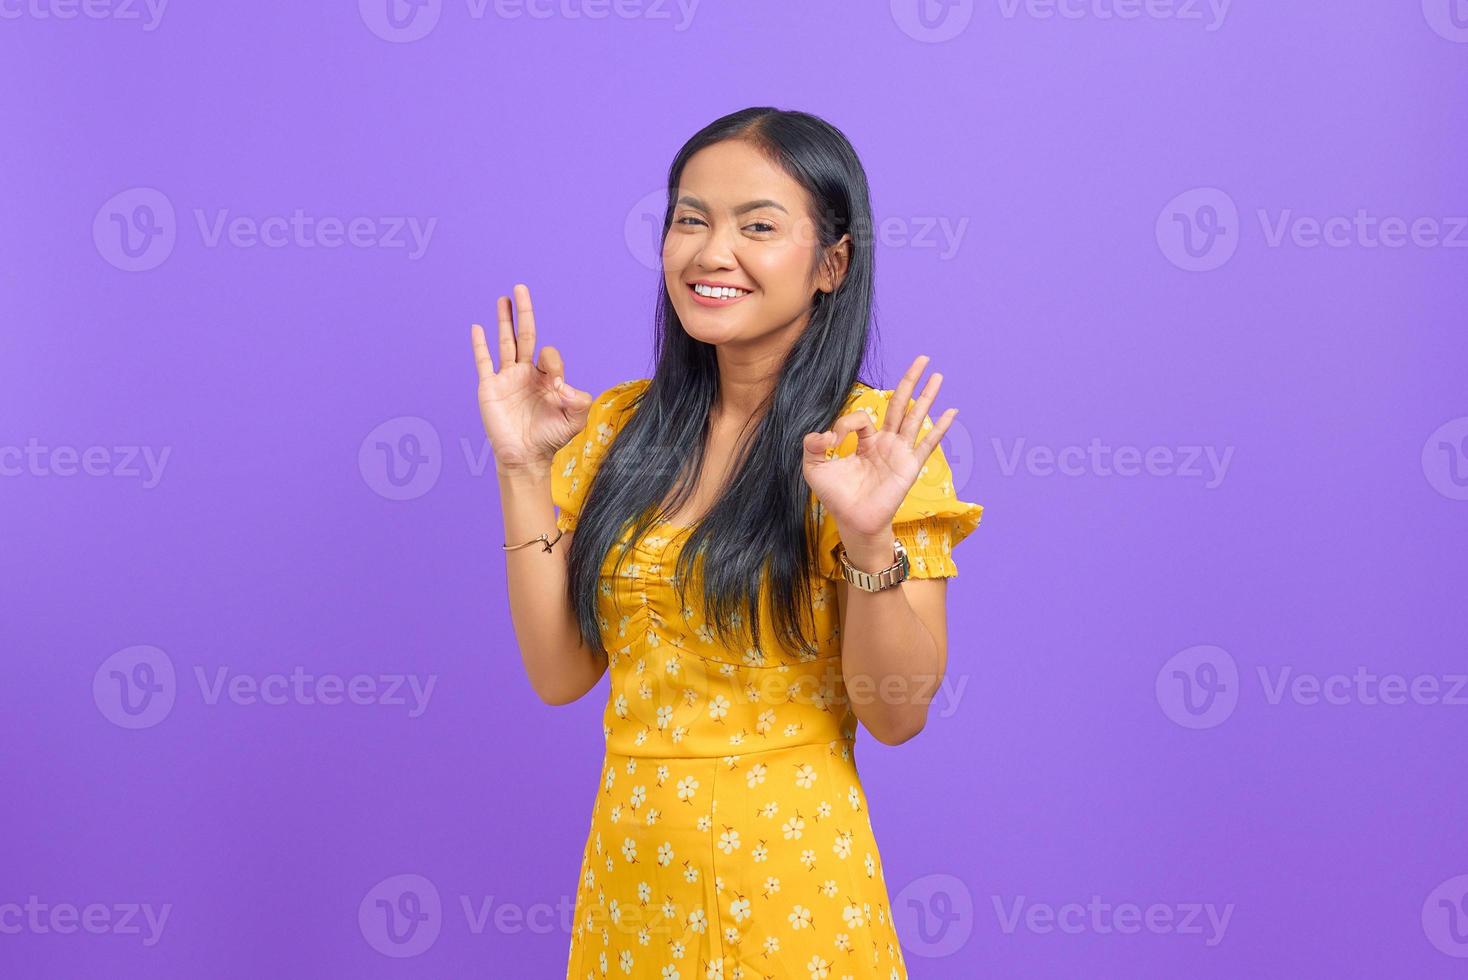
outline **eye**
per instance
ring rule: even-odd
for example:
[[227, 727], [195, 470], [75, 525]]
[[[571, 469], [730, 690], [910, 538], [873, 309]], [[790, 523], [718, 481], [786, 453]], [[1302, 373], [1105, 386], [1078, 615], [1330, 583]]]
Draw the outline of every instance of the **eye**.
[[703, 223], [701, 219], [694, 216], [686, 215], [674, 220], [673, 225], [684, 225], [689, 222], [701, 224]]
[[745, 226], [747, 228], [755, 228], [759, 229], [761, 233], [767, 233], [775, 231], [775, 227], [770, 223], [761, 221], [757, 221]]

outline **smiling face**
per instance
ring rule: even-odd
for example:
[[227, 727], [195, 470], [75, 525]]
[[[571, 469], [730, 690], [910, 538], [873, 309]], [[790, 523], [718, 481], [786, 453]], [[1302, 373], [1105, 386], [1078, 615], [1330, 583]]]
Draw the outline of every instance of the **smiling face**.
[[839, 284], [850, 252], [845, 238], [826, 251], [820, 248], [818, 229], [804, 188], [755, 147], [742, 140], [726, 140], [701, 149], [688, 160], [680, 177], [678, 195], [662, 254], [666, 287], [686, 333], [709, 344], [724, 345], [793, 338], [804, 327], [816, 290], [832, 291]]

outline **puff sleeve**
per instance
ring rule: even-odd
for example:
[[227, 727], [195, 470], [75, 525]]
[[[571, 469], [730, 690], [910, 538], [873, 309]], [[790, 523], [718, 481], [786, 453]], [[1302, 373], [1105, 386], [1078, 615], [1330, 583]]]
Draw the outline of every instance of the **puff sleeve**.
[[569, 532], [574, 530], [595, 473], [627, 415], [627, 411], [638, 394], [650, 383], [650, 379], [621, 382], [597, 396], [590, 407], [586, 424], [581, 431], [557, 452], [553, 459], [551, 471], [552, 499], [558, 510], [556, 525], [559, 530]]
[[[893, 518], [893, 531], [908, 552], [911, 579], [955, 577], [958, 572], [951, 550], [980, 524], [983, 505], [959, 500], [952, 472], [941, 445], [932, 452]], [[816, 501], [819, 571], [824, 578], [838, 579], [843, 578], [836, 552], [840, 539], [835, 519]], [[893, 392], [867, 388], [855, 396], [842, 413], [858, 410], [866, 411], [880, 426]], [[855, 451], [857, 439], [853, 433], [836, 450], [837, 455], [846, 456]], [[925, 418], [921, 432], [926, 433], [932, 426], [931, 416]]]

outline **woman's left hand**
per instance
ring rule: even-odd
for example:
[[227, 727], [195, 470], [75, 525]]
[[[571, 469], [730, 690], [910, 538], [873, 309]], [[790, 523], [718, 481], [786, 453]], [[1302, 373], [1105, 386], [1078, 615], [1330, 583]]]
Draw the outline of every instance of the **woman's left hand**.
[[[916, 358], [895, 389], [880, 427], [876, 426], [868, 412], [857, 410], [838, 417], [831, 430], [804, 436], [803, 476], [827, 512], [836, 520], [843, 543], [872, 542], [890, 546], [893, 521], [902, 502], [959, 410], [948, 408], [920, 440], [917, 436], [943, 380], [941, 373], [933, 373], [910, 409], [907, 402], [929, 359], [922, 354]], [[859, 436], [855, 452], [848, 456], [827, 458], [827, 452], [835, 449], [853, 430]]]

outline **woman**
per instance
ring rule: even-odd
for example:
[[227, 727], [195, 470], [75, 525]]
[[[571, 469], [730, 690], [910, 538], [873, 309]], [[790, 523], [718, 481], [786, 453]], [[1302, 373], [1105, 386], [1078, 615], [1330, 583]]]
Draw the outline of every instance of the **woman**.
[[982, 507], [958, 500], [939, 442], [958, 410], [927, 417], [942, 380], [935, 372], [911, 401], [928, 358], [919, 356], [890, 394], [856, 380], [867, 348], [873, 284], [872, 223], [865, 174], [841, 132], [809, 114], [754, 107], [715, 121], [684, 145], [670, 168], [654, 376], [615, 385], [595, 398], [565, 382], [561, 355], [538, 340], [531, 298], [524, 284], [498, 300], [498, 369], [479, 326], [472, 326], [482, 420], [494, 451], [503, 504], [510, 610], [525, 669], [535, 691], [550, 705], [575, 701], [610, 671], [604, 759], [573, 917], [567, 979], [746, 980], [768, 977], [903, 978], [907, 975], [853, 752], [858, 720], [881, 742], [897, 745], [920, 731], [946, 662], [945, 578], [957, 574], [950, 549], [978, 525]]

